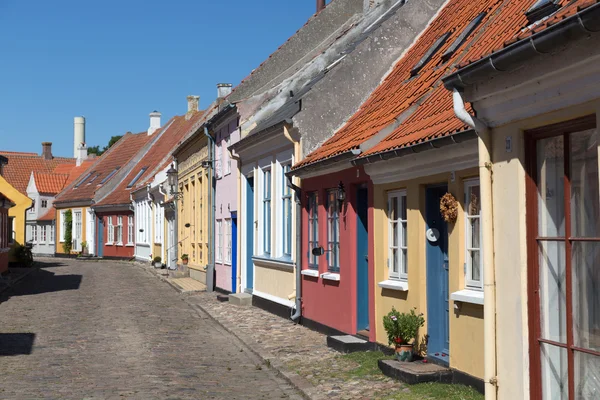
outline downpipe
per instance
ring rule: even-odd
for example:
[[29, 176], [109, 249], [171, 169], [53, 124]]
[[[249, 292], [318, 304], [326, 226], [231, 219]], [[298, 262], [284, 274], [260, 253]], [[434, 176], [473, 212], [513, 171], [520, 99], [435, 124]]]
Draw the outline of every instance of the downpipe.
[[302, 216], [301, 193], [301, 188], [292, 183], [292, 176], [288, 176], [288, 185], [295, 192], [296, 214], [296, 281], [296, 288], [295, 311], [290, 317], [292, 321], [297, 322], [302, 314], [302, 299], [301, 295], [302, 291], [301, 280], [301, 247], [302, 229], [301, 220]]
[[204, 134], [207, 138], [209, 144], [208, 149], [208, 159], [210, 162], [210, 170], [209, 174], [210, 182], [210, 193], [209, 200], [210, 204], [209, 211], [209, 244], [208, 248], [209, 254], [209, 263], [207, 266], [207, 278], [206, 282], [207, 292], [213, 292], [214, 290], [215, 265], [214, 254], [214, 240], [216, 207], [215, 203], [216, 195], [216, 188], [214, 176], [214, 148], [215, 144], [214, 140], [210, 134], [206, 125], [204, 125], [203, 130]]
[[485, 400], [496, 400], [498, 384], [497, 379], [496, 334], [496, 298], [494, 252], [493, 212], [492, 181], [493, 183], [491, 154], [492, 144], [490, 130], [482, 121], [473, 116], [466, 110], [464, 100], [460, 92], [454, 87], [453, 92], [453, 101], [454, 111], [458, 119], [476, 131], [478, 138], [478, 159], [480, 182], [482, 223], [484, 228], [482, 233], [483, 237], [484, 299], [484, 372]]

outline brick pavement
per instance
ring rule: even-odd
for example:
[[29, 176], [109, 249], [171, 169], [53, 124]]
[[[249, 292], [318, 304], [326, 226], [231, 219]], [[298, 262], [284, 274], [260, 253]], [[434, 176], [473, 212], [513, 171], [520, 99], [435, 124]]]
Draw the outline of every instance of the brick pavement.
[[39, 270], [0, 295], [0, 399], [208, 399], [213, 398], [252, 399], [301, 398], [295, 389], [266, 365], [242, 343], [189, 301], [190, 297], [181, 295], [149, 274], [129, 263], [45, 259]]

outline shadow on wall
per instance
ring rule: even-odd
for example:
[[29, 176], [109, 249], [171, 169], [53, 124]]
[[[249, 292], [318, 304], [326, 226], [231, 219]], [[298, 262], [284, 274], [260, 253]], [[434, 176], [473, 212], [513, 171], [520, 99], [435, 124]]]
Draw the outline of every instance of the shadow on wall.
[[0, 333], [0, 357], [3, 356], [28, 355], [32, 353], [32, 350], [35, 339], [35, 333]]

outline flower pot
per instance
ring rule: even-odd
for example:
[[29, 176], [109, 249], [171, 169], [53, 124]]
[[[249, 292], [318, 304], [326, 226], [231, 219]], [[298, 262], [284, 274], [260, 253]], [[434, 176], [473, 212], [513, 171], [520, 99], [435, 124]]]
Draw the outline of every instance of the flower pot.
[[188, 265], [189, 259], [183, 259], [182, 261], [183, 265]]
[[154, 266], [157, 270], [158, 269], [162, 268], [162, 263], [160, 262], [154, 262]]
[[404, 344], [402, 345], [397, 345], [395, 348], [395, 354], [398, 361], [411, 362], [413, 359], [413, 346], [409, 344]]

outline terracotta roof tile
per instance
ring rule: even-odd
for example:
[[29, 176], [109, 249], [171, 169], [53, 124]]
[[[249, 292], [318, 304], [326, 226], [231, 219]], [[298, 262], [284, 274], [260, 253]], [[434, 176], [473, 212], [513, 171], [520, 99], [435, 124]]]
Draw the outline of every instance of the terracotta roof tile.
[[36, 187], [39, 193], [48, 194], [58, 194], [63, 188], [69, 176], [68, 174], [47, 173], [43, 172], [33, 172], [33, 175], [35, 182]]
[[[146, 131], [138, 134], [127, 133], [105, 153], [100, 157], [91, 161], [91, 165], [87, 164], [82, 165], [81, 167], [88, 167], [77, 176], [84, 176], [80, 179], [74, 178], [56, 198], [55, 203], [71, 201], [83, 201], [92, 200], [103, 179], [107, 177], [116, 167], [123, 167], [148, 141], [153, 136], [148, 136]], [[110, 180], [103, 183], [105, 184], [111, 181]]]
[[72, 168], [75, 164], [75, 159], [69, 158], [56, 157], [50, 160], [46, 160], [41, 156], [34, 153], [21, 153], [0, 151], [0, 154], [8, 159], [8, 164], [3, 167], [3, 177], [17, 190], [24, 195], [26, 195], [26, 191], [32, 172], [49, 173], [53, 172], [60, 165], [67, 164]]
[[38, 218], [38, 221], [54, 221], [56, 218], [56, 210], [54, 207], [50, 207], [48, 210], [42, 217]]
[[[204, 111], [198, 111], [190, 118], [186, 120], [185, 116], [176, 116], [164, 127], [164, 131], [158, 132], [161, 136], [155, 141], [145, 155], [115, 189], [107, 196], [95, 204], [100, 206], [126, 204], [130, 203], [130, 195], [131, 191], [139, 188], [153, 179], [154, 175], [164, 169], [172, 160], [171, 152], [186, 135], [191, 132], [196, 124], [209, 114]], [[147, 168], [146, 169], [131, 188], [127, 187], [143, 168]]]

